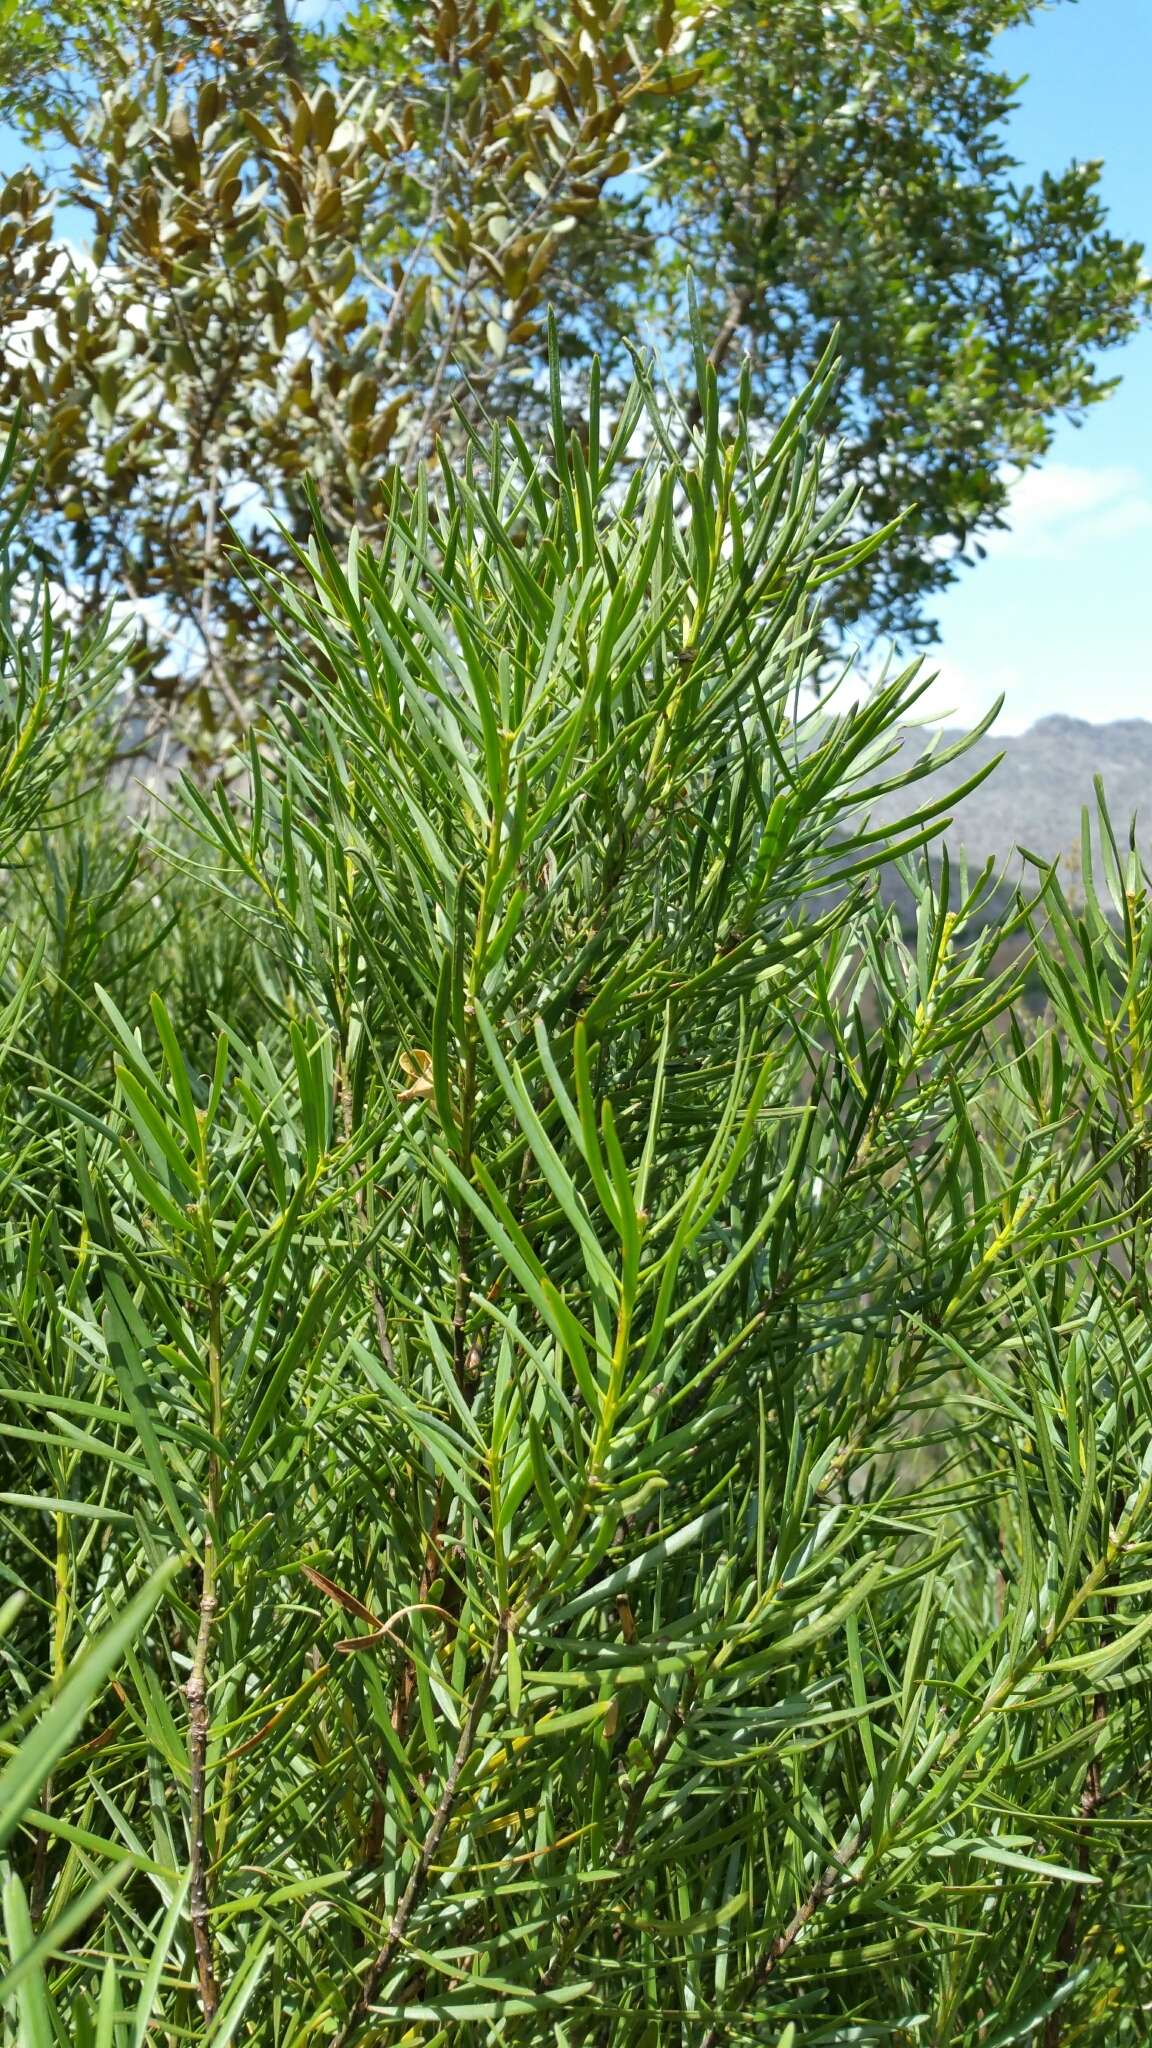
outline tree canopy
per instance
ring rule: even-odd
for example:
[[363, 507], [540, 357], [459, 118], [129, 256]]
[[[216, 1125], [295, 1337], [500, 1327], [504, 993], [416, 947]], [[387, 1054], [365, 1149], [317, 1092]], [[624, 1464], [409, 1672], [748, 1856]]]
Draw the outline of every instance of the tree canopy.
[[[995, 35], [1034, 12], [1031, 0], [789, 0], [707, 7], [698, 0], [574, 0], [532, 8], [504, 0], [372, 0], [303, 31], [280, 0], [99, 10], [70, 5], [9, 16], [0, 30], [0, 78], [8, 120], [25, 135], [27, 161], [0, 193], [0, 326], [7, 338], [0, 422], [24, 409], [23, 459], [37, 467], [39, 532], [88, 613], [123, 600], [156, 629], [137, 659], [155, 701], [195, 703], [201, 731], [242, 716], [273, 686], [279, 657], [226, 547], [228, 519], [276, 560], [308, 530], [307, 479], [330, 533], [380, 533], [397, 473], [493, 416], [532, 431], [547, 410], [542, 308], [552, 302], [574, 407], [593, 343], [604, 352], [604, 418], [617, 404], [637, 335], [654, 341], [692, 423], [683, 272], [693, 266], [722, 395], [731, 399], [744, 359], [767, 432], [839, 327], [846, 371], [832, 418], [834, 482], [861, 491], [861, 531], [903, 519], [842, 593], [841, 630], [929, 637], [934, 596], [1004, 514], [1011, 470], [1042, 455], [1060, 418], [1078, 417], [1110, 388], [1099, 355], [1134, 329], [1149, 304], [1139, 248], [1109, 233], [1093, 164], [1020, 186], [1005, 135], [1014, 82], [995, 65]], [[179, 654], [156, 663], [177, 624]]]

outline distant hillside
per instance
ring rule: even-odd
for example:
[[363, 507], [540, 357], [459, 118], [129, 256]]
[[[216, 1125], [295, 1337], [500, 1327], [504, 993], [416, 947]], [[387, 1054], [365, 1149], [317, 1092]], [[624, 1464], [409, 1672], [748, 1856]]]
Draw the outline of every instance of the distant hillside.
[[[957, 806], [943, 843], [979, 867], [990, 855], [1012, 881], [1025, 872], [1017, 851], [1021, 846], [1047, 859], [1059, 859], [1063, 879], [1074, 884], [1080, 869], [1081, 810], [1087, 805], [1095, 813], [1094, 777], [1102, 776], [1114, 829], [1122, 846], [1126, 843], [1131, 817], [1136, 816], [1138, 841], [1152, 866], [1152, 722], [1135, 718], [1099, 724], [1055, 714], [1041, 720], [1021, 736], [983, 737], [962, 759], [915, 786], [918, 801], [929, 791], [942, 795], [981, 763], [1002, 755], [1002, 761], [984, 783]], [[875, 805], [876, 822], [896, 822], [907, 807], [907, 797], [896, 794]], [[932, 737], [917, 729], [904, 734], [904, 747], [910, 760], [922, 755]]]

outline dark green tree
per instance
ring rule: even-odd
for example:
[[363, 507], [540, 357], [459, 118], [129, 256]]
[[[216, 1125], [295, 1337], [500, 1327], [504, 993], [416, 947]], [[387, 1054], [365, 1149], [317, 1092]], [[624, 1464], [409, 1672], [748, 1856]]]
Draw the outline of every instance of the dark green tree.
[[[454, 461], [465, 417], [498, 416], [534, 430], [546, 409], [541, 304], [552, 300], [574, 393], [593, 344], [605, 353], [603, 416], [619, 401], [636, 333], [654, 336], [693, 422], [683, 316], [685, 263], [700, 280], [706, 335], [726, 401], [749, 354], [755, 406], [769, 431], [839, 325], [846, 372], [830, 425], [839, 441], [832, 481], [861, 491], [860, 531], [909, 515], [844, 586], [837, 629], [930, 636], [933, 597], [1005, 513], [1010, 467], [1040, 458], [1060, 418], [1078, 417], [1110, 388], [1099, 353], [1132, 332], [1149, 304], [1139, 248], [1108, 233], [1094, 165], [1019, 190], [1004, 136], [1014, 85], [994, 64], [995, 33], [1033, 13], [1032, 0], [866, 0], [833, 7], [811, 0], [705, 8], [694, 0], [553, 0], [538, 9], [478, 0], [369, 0], [319, 32], [299, 32], [282, 0], [188, 0], [116, 13], [72, 1], [0, 23], [0, 83], [9, 120], [27, 135], [28, 161], [0, 195], [0, 329], [9, 341], [0, 384], [0, 425], [23, 407], [43, 538], [90, 610], [127, 598], [165, 635], [180, 625], [179, 658], [140, 662], [165, 719], [175, 696], [196, 707], [200, 735], [276, 692], [282, 664], [225, 547], [229, 515], [276, 560], [308, 530], [307, 478], [333, 535], [380, 535], [394, 476], [446, 444]], [[69, 250], [49, 189], [89, 224], [94, 266]]]
[[[1150, 304], [1141, 248], [1109, 233], [1097, 163], [1078, 164], [1024, 185], [1006, 133], [1019, 82], [995, 63], [997, 35], [1037, 14], [1035, 0], [791, 0], [767, 10], [760, 0], [733, 0], [705, 17], [695, 47], [703, 82], [688, 101], [665, 103], [647, 126], [659, 163], [633, 209], [637, 236], [645, 224], [668, 254], [655, 275], [666, 322], [675, 322], [675, 277], [687, 256], [708, 298], [714, 361], [731, 377], [748, 349], [762, 406], [772, 419], [838, 327], [847, 370], [833, 423], [839, 442], [835, 473], [862, 490], [864, 524], [879, 527], [910, 507], [901, 529], [854, 581], [846, 609], [910, 640], [933, 637], [931, 601], [1006, 514], [1010, 472], [1041, 459], [1061, 418], [1079, 419], [1115, 386], [1101, 371], [1100, 354], [1132, 333]], [[640, 271], [617, 283], [616, 331], [629, 332]]]
[[[642, 7], [635, 16], [651, 55], [638, 51], [620, 22], [588, 13], [579, 62], [562, 77], [546, 25], [527, 22], [506, 34], [500, 10], [452, 1], [378, 24], [383, 82], [322, 39], [297, 35], [285, 9], [209, 0], [104, 17], [93, 11], [16, 29], [28, 62], [3, 64], [9, 112], [29, 133], [30, 162], [0, 191], [0, 328], [10, 343], [0, 381], [0, 420], [24, 411], [23, 460], [37, 475], [41, 537], [91, 613], [125, 599], [149, 619], [169, 658], [158, 668], [146, 647], [141, 662], [165, 712], [174, 695], [196, 704], [200, 733], [210, 732], [222, 707], [234, 721], [276, 684], [275, 647], [224, 547], [227, 515], [262, 534], [266, 559], [308, 530], [307, 477], [332, 532], [379, 532], [393, 467], [405, 468], [450, 428], [460, 393], [481, 404], [492, 379], [521, 388], [540, 359], [540, 304], [556, 251], [629, 154], [621, 139], [636, 101], [675, 71], [663, 56], [676, 26]], [[51, 169], [59, 195], [90, 224], [91, 261], [60, 242], [45, 179]]]

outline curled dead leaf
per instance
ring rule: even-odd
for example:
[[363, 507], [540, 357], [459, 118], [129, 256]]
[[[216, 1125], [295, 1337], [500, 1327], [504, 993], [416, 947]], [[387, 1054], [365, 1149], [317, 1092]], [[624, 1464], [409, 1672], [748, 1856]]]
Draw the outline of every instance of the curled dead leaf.
[[400, 1054], [400, 1067], [409, 1083], [408, 1087], [401, 1091], [398, 1099], [402, 1102], [425, 1099], [433, 1093], [432, 1064], [431, 1054], [423, 1048], [414, 1048], [409, 1052]]

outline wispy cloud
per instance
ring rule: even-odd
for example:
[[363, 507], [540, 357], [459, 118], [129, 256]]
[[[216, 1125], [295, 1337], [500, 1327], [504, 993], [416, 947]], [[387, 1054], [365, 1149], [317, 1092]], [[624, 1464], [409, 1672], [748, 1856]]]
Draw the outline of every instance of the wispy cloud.
[[1072, 561], [1083, 549], [1152, 529], [1152, 489], [1146, 476], [1135, 467], [1117, 465], [1090, 467], [1052, 461], [1027, 472], [1012, 486], [1008, 511], [1008, 530], [992, 535], [988, 551], [993, 556]]

